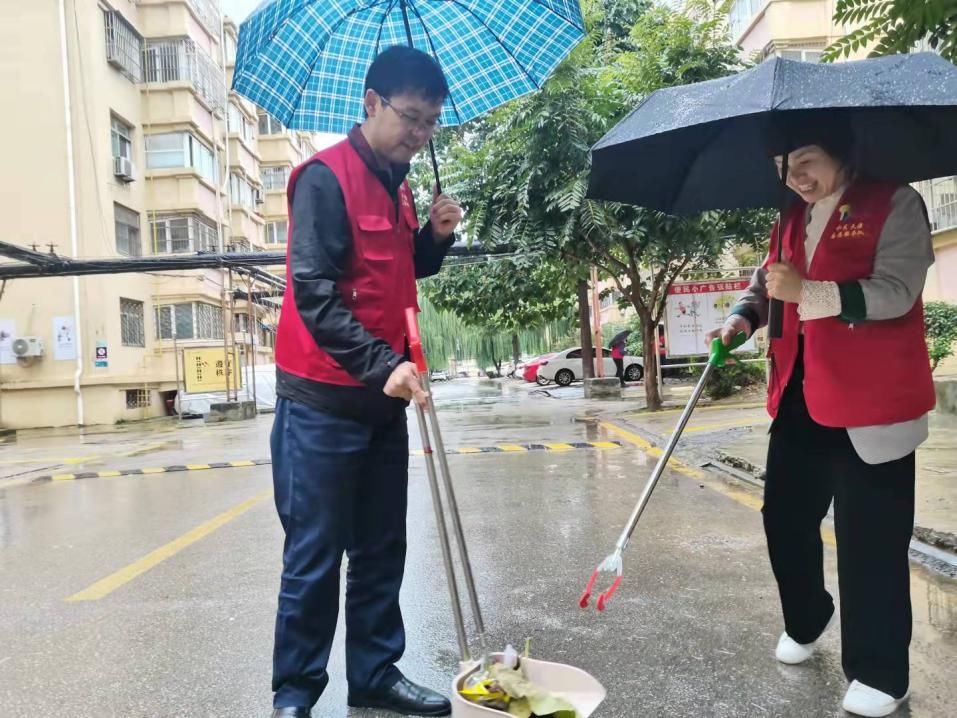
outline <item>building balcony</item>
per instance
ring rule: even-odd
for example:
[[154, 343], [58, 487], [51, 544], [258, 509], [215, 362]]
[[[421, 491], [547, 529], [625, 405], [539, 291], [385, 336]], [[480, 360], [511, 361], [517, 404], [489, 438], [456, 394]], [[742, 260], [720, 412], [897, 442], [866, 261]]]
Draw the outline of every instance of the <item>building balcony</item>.
[[[229, 243], [237, 247], [241, 247], [247, 251], [264, 248], [264, 220], [257, 214], [247, 207], [233, 204], [230, 219], [230, 238]], [[240, 244], [240, 241], [245, 242], [245, 245]]]
[[143, 77], [146, 84], [144, 91], [148, 96], [161, 88], [170, 86], [175, 87], [185, 85], [191, 88], [210, 112], [219, 115], [225, 110], [226, 90], [222, 67], [218, 65], [207, 52], [190, 37], [146, 40], [143, 52]]
[[217, 200], [217, 190], [212, 180], [203, 177], [197, 169], [187, 167], [185, 168], [157, 169], [146, 170], [149, 202], [148, 211], [165, 214], [200, 213], [210, 218], [218, 217], [222, 206]]
[[211, 52], [213, 47], [218, 47], [223, 19], [219, 4], [213, 0], [137, 0], [139, 23], [142, 32], [149, 37], [169, 37], [179, 35], [188, 35], [203, 43], [207, 51]]
[[237, 135], [231, 135], [229, 139], [229, 156], [230, 170], [234, 172], [239, 172], [248, 178], [255, 184], [261, 184], [259, 156]]
[[932, 232], [937, 233], [943, 232], [957, 228], [957, 177], [952, 176], [919, 182], [916, 186], [923, 197], [928, 210]]

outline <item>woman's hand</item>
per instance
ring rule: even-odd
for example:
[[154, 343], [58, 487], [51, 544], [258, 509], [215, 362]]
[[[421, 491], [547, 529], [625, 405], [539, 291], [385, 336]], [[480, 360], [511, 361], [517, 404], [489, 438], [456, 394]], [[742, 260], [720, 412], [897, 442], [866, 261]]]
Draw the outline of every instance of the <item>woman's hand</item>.
[[710, 332], [706, 335], [708, 347], [715, 337], [720, 337], [723, 344], [726, 346], [730, 345], [731, 340], [738, 334], [743, 332], [750, 336], [753, 331], [751, 324], [747, 319], [740, 315], [736, 314], [732, 314], [725, 322], [723, 326]]
[[772, 298], [792, 303], [800, 303], [803, 278], [795, 266], [787, 262], [781, 262], [770, 265], [767, 272], [766, 283], [768, 295]]

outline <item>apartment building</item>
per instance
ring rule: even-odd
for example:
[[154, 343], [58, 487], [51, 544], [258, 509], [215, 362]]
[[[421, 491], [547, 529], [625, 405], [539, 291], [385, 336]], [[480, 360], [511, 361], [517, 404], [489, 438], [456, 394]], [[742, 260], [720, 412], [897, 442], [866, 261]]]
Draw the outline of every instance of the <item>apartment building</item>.
[[[0, 65], [7, 109], [0, 120], [0, 150], [4, 159], [0, 183], [8, 220], [5, 241], [65, 256], [88, 258], [182, 254], [208, 251], [245, 252], [283, 249], [286, 239], [285, 183], [290, 169], [315, 151], [311, 136], [290, 131], [229, 89], [238, 35], [237, 25], [223, 17], [218, 0], [64, 0], [0, 3]], [[0, 426], [9, 428], [112, 423], [165, 415], [181, 374], [183, 350], [233, 345], [240, 364], [271, 362], [276, 310], [234, 299], [232, 289], [247, 290], [246, 281], [219, 270], [186, 271], [12, 280], [0, 289]], [[30, 356], [15, 356], [13, 342], [19, 337], [30, 340]]]
[[[817, 62], [824, 48], [846, 34], [851, 28], [835, 24], [833, 20], [836, 0], [734, 0], [730, 8], [729, 22], [732, 39], [748, 55], [762, 58], [774, 55], [788, 59]], [[920, 182], [915, 185], [924, 197], [930, 215], [933, 234], [936, 262], [928, 274], [924, 295], [925, 301], [938, 300], [957, 302], [957, 177], [946, 177]], [[862, 57], [867, 54], [863, 48], [858, 54]]]

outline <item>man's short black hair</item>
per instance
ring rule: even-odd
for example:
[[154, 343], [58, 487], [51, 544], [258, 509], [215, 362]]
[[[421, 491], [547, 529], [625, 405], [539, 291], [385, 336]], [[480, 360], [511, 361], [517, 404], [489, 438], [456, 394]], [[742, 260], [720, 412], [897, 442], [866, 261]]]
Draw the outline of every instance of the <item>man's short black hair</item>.
[[419, 50], [405, 46], [398, 45], [390, 47], [379, 54], [370, 66], [366, 76], [365, 89], [371, 89], [381, 96], [387, 99], [400, 94], [413, 94], [431, 102], [443, 102], [449, 96], [449, 87], [440, 66], [431, 56]]

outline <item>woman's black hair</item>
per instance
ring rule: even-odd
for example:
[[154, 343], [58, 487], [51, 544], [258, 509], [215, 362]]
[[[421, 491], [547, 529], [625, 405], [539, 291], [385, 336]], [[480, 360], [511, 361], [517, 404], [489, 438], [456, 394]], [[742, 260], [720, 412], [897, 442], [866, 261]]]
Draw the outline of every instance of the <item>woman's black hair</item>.
[[772, 157], [783, 155], [785, 151], [790, 152], [805, 146], [816, 145], [823, 149], [849, 170], [853, 170], [854, 144], [854, 135], [850, 120], [843, 112], [814, 111], [809, 113], [801, 112], [788, 112], [766, 133], [767, 141], [767, 150]]

